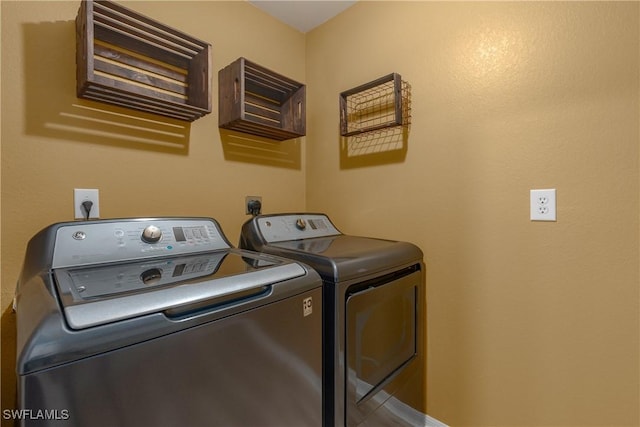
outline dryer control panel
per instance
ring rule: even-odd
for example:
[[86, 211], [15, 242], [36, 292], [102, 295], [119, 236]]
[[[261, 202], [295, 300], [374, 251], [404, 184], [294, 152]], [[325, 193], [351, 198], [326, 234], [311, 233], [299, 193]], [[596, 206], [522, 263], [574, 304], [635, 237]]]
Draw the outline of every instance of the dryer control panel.
[[70, 267], [93, 264], [127, 261], [162, 256], [188, 254], [223, 249], [227, 249], [231, 247], [218, 225], [213, 219], [203, 218], [180, 219], [168, 218], [158, 218], [154, 219], [143, 219], [86, 221], [64, 225], [57, 229], [53, 251], [52, 268]]
[[320, 214], [286, 214], [284, 215], [263, 215], [257, 218], [258, 227], [266, 242], [271, 243], [284, 241], [305, 239], [332, 236], [341, 234], [334, 226], [326, 215]]

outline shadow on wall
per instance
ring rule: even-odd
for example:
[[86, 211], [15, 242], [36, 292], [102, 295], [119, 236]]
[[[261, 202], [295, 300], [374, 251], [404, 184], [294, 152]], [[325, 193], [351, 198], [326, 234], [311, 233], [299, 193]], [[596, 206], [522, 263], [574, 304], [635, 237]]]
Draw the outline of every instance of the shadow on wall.
[[276, 141], [269, 139], [229, 130], [223, 129], [219, 129], [223, 151], [226, 160], [292, 169], [301, 170], [301, 137], [283, 141]]
[[341, 137], [340, 152], [340, 169], [347, 169], [380, 165], [392, 163], [401, 163], [405, 161], [407, 152], [409, 127], [397, 127], [378, 131], [368, 134], [345, 137]]
[[[3, 410], [16, 408], [17, 403], [16, 386], [16, 319], [11, 304], [2, 312], [0, 329], [1, 333], [1, 344], [2, 350], [1, 367], [2, 385], [0, 406]], [[13, 421], [1, 417], [3, 427], [13, 426]]]
[[27, 134], [57, 139], [187, 155], [190, 132], [190, 123], [157, 115], [150, 114], [97, 102], [76, 98], [76, 75], [75, 54], [76, 38], [74, 21], [59, 21], [49, 23], [23, 24], [25, 69], [24, 74], [26, 103], [24, 112]]

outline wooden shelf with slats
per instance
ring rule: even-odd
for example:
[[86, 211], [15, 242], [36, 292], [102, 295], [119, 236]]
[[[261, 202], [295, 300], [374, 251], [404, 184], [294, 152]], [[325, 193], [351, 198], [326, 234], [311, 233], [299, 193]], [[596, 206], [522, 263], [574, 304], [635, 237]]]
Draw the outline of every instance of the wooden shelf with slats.
[[299, 137], [306, 135], [305, 85], [265, 68], [244, 58], [240, 58], [219, 71], [219, 127], [280, 141]]
[[76, 19], [76, 33], [77, 97], [84, 98], [187, 121], [193, 121], [211, 112], [211, 45], [110, 1], [97, 1], [87, 0], [82, 2]]

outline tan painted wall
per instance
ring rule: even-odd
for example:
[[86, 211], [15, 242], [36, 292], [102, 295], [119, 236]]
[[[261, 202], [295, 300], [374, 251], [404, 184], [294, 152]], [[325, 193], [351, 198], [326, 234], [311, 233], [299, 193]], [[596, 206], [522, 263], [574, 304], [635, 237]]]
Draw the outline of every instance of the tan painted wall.
[[[244, 195], [261, 195], [267, 210], [302, 210], [304, 206], [304, 138], [283, 143], [251, 143], [251, 148], [236, 145], [237, 139], [227, 132], [222, 138], [218, 128], [217, 71], [242, 56], [299, 81], [305, 78], [305, 50], [304, 35], [279, 22], [245, 2], [121, 2], [126, 6], [175, 28], [213, 44], [214, 112], [188, 125], [161, 119], [159, 124], [102, 113], [95, 113], [73, 105], [89, 106], [132, 115], [138, 118], [146, 116], [79, 100], [75, 96], [75, 35], [74, 20], [80, 2], [2, 2], [2, 361], [2, 409], [10, 407], [14, 392], [14, 325], [10, 305], [27, 240], [40, 229], [53, 222], [73, 220], [73, 188], [99, 188], [101, 217], [182, 215], [211, 216], [219, 220], [232, 243], [237, 243], [241, 224], [244, 220]], [[162, 133], [168, 130], [185, 136], [168, 138]], [[117, 125], [106, 125], [89, 119], [112, 120]], [[175, 144], [160, 145], [148, 139]], [[120, 126], [143, 126], [143, 130]]]
[[[307, 75], [309, 107], [307, 210], [328, 212], [342, 231], [412, 241], [424, 250], [427, 266], [428, 306], [428, 414], [455, 426], [639, 426], [639, 179], [639, 3], [531, 2], [360, 2], [307, 36]], [[380, 138], [379, 144], [399, 143], [405, 148], [374, 155], [349, 157], [339, 136], [338, 93], [395, 71], [412, 85], [412, 121], [408, 141]], [[558, 222], [552, 223], [529, 222], [529, 189], [557, 188]], [[358, 154], [377, 149], [370, 140], [355, 149]]]

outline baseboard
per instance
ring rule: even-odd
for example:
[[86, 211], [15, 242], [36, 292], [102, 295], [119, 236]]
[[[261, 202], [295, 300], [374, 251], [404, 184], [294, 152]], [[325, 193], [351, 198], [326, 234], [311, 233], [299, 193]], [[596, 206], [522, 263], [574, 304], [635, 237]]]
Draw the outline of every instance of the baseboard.
[[391, 412], [397, 417], [401, 419], [409, 425], [419, 427], [448, 427], [448, 425], [430, 416], [419, 411], [397, 399], [393, 397], [385, 402], [385, 408]]
[[428, 427], [447, 427], [449, 426], [445, 424], [434, 418], [430, 417], [430, 416], [425, 414], [426, 419], [425, 420], [425, 426]]

